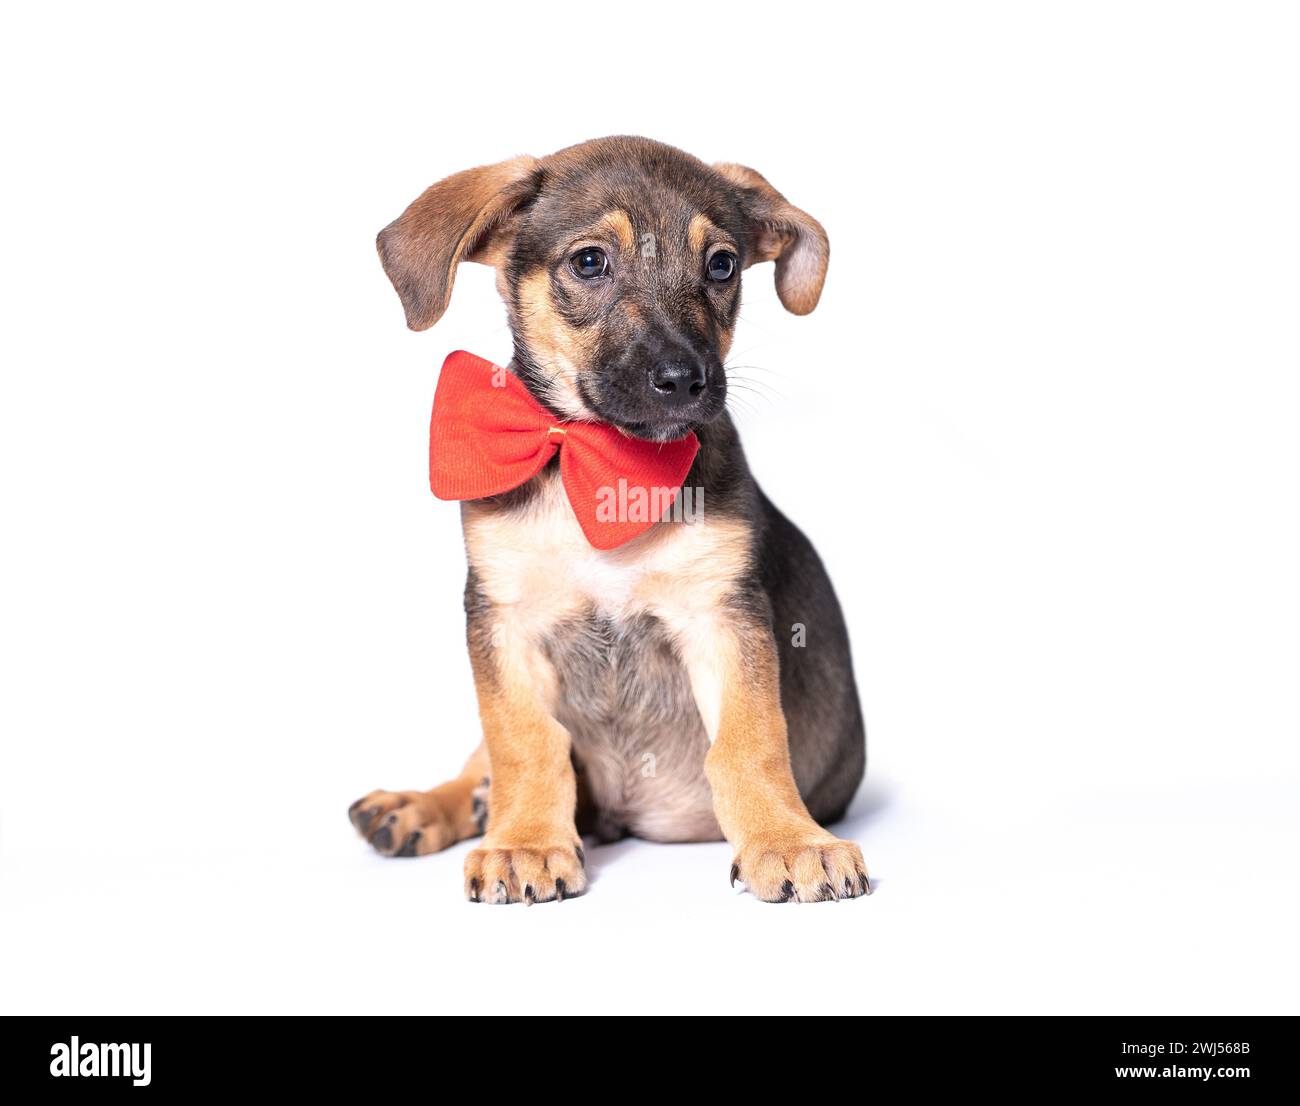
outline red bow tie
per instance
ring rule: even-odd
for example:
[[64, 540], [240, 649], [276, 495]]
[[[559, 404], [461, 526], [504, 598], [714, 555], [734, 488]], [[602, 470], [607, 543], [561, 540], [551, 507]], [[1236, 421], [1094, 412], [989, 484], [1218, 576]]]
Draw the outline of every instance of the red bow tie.
[[501, 494], [531, 480], [559, 449], [563, 486], [582, 531], [593, 548], [605, 550], [621, 546], [654, 525], [674, 502], [700, 446], [694, 432], [677, 441], [658, 443], [631, 438], [608, 424], [559, 420], [546, 411], [513, 373], [466, 352], [457, 350], [446, 357], [435, 393], [430, 432], [430, 483], [434, 495], [443, 500], [473, 500]]

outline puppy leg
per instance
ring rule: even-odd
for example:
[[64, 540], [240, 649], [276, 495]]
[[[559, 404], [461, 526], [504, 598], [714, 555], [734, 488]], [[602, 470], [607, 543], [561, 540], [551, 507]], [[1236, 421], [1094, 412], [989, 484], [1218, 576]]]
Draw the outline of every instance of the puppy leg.
[[816, 901], [870, 894], [867, 871], [859, 847], [827, 832], [812, 819], [797, 790], [791, 767], [786, 724], [780, 705], [778, 656], [769, 627], [736, 623], [722, 617], [683, 637], [683, 654], [711, 744], [705, 763], [719, 825], [735, 850], [731, 880], [741, 879], [752, 893], [766, 901]]
[[456, 842], [484, 833], [489, 809], [490, 767], [486, 746], [481, 743], [466, 763], [459, 776], [428, 791], [374, 791], [353, 803], [349, 810], [349, 818], [354, 826], [382, 855], [404, 857], [423, 855], [441, 850]]
[[515, 627], [513, 611], [503, 616], [490, 608], [477, 611], [470, 620], [470, 651], [486, 744], [492, 765], [491, 816], [482, 844], [467, 855], [464, 868], [465, 892], [470, 901], [499, 903], [559, 900], [581, 894], [586, 888], [585, 860], [575, 822], [577, 785], [570, 757], [570, 734], [552, 717], [557, 685], [554, 670], [539, 648]]

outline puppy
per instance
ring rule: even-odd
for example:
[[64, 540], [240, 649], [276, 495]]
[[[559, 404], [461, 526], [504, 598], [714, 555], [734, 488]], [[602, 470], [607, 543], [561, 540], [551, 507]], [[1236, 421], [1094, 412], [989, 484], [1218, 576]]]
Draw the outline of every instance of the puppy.
[[[735, 850], [730, 876], [764, 902], [815, 901], [868, 895], [870, 886], [860, 849], [821, 828], [842, 817], [865, 772], [865, 737], [844, 621], [831, 584], [810, 542], [758, 489], [726, 407], [726, 361], [738, 315], [742, 269], [771, 260], [782, 305], [801, 316], [816, 307], [827, 271], [829, 244], [821, 224], [791, 204], [754, 170], [733, 164], [708, 165], [674, 148], [642, 138], [617, 137], [583, 143], [542, 159], [524, 157], [459, 173], [430, 187], [377, 238], [380, 257], [414, 331], [431, 327], [446, 310], [460, 262], [494, 265], [514, 337], [510, 392], [474, 401], [534, 404], [543, 417], [536, 475], [498, 494], [459, 493], [469, 568], [464, 609], [484, 738], [458, 778], [427, 791], [372, 791], [349, 809], [354, 827], [384, 856], [419, 856], [482, 834], [464, 862], [464, 893], [473, 902], [561, 901], [588, 888], [581, 833], [609, 841], [628, 834], [660, 842], [727, 840]], [[665, 509], [634, 536], [603, 548], [582, 517], [561, 442], [580, 427], [655, 461], [662, 450], [696, 450], [672, 504], [694, 498], [689, 518]], [[476, 465], [472, 443], [456, 464]]]

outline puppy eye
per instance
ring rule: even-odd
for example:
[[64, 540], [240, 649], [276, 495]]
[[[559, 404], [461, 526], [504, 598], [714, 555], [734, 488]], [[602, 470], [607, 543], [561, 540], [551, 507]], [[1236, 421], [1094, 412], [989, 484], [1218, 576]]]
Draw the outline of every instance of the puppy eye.
[[719, 251], [710, 258], [707, 265], [707, 274], [710, 281], [723, 282], [729, 281], [736, 271], [737, 263], [736, 255], [728, 251]]
[[571, 256], [570, 263], [571, 267], [578, 276], [584, 279], [593, 279], [604, 275], [608, 270], [608, 259], [603, 250], [596, 248], [586, 248]]

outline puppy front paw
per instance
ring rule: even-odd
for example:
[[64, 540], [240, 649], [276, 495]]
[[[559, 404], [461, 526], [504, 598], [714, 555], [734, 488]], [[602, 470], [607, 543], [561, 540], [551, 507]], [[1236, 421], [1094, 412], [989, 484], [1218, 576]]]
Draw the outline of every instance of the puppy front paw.
[[413, 857], [439, 851], [457, 840], [448, 812], [443, 809], [435, 796], [425, 792], [393, 792], [380, 790], [372, 792], [353, 803], [349, 809], [349, 818], [356, 830], [382, 855], [392, 857]]
[[585, 856], [580, 842], [575, 839], [566, 843], [508, 844], [485, 840], [483, 846], [472, 850], [466, 857], [464, 868], [466, 897], [472, 902], [503, 903], [560, 901], [583, 894], [588, 886], [585, 868]]
[[826, 835], [815, 837], [770, 840], [747, 843], [738, 850], [731, 869], [731, 883], [741, 880], [752, 894], [766, 902], [812, 902], [863, 896], [871, 893], [869, 878], [861, 851], [856, 844]]

